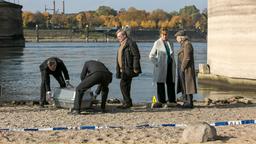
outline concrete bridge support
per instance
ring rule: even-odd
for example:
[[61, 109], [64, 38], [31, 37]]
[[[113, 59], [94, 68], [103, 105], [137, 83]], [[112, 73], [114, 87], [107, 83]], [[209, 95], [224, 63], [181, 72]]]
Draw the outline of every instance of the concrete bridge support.
[[[255, 84], [255, 90], [256, 88], [256, 35], [256, 0], [208, 0], [208, 49], [207, 62], [210, 68], [210, 74], [215, 76], [221, 77], [226, 79], [241, 80], [238, 84], [247, 87], [244, 84], [244, 80], [249, 81], [250, 84]], [[202, 78], [199, 73], [199, 79], [203, 79]], [[204, 76], [208, 76], [210, 75], [204, 74]], [[204, 77], [203, 80], [208, 79]]]
[[21, 17], [22, 12], [21, 10], [22, 6], [8, 2], [1, 0], [0, 1], [0, 44], [0, 48], [3, 47], [3, 48], [10, 47], [24, 47], [25, 43], [24, 37], [23, 34], [22, 19], [22, 15]]

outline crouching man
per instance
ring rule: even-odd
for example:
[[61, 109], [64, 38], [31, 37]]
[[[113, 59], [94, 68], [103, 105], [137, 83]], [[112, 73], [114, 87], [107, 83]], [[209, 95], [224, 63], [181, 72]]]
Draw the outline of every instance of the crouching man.
[[81, 110], [81, 104], [84, 92], [95, 85], [99, 85], [96, 93], [100, 94], [99, 93], [101, 92], [102, 99], [101, 106], [102, 111], [105, 112], [105, 107], [108, 95], [109, 90], [108, 86], [112, 81], [112, 74], [104, 64], [98, 61], [91, 60], [86, 62], [85, 63], [83, 69], [81, 73], [81, 82], [76, 88], [76, 93], [73, 107], [69, 113], [70, 114], [75, 115], [80, 114]]
[[[54, 75], [53, 76], [58, 82], [61, 88], [63, 88], [70, 84], [69, 81], [70, 78], [69, 77], [68, 71], [63, 61], [60, 59], [56, 57], [51, 57], [47, 59], [39, 66], [41, 74], [41, 87], [40, 102], [40, 106], [43, 107], [44, 107], [45, 104], [47, 104], [46, 96], [51, 97], [52, 95], [50, 85], [50, 75]], [[64, 74], [64, 78], [63, 76]]]

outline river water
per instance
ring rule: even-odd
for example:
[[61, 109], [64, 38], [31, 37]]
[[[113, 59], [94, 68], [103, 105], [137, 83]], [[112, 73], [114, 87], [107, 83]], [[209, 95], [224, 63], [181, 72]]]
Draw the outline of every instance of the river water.
[[[112, 82], [110, 85], [109, 98], [115, 98], [122, 99], [122, 97], [119, 86], [119, 80], [115, 78], [116, 53], [118, 47], [118, 43], [26, 43], [25, 48], [12, 48], [6, 49], [4, 48], [0, 49], [0, 84], [2, 88], [2, 95], [0, 98], [1, 101], [18, 100], [39, 100], [41, 79], [40, 75], [39, 66], [45, 59], [52, 56], [56, 56], [62, 59], [67, 67], [70, 75], [71, 83], [76, 86], [80, 81], [80, 75], [84, 62], [88, 60], [97, 59], [102, 62], [114, 73]], [[150, 102], [153, 95], [156, 95], [156, 89], [152, 83], [153, 64], [148, 60], [148, 55], [154, 42], [143, 42], [138, 44], [141, 55], [141, 64], [143, 73], [138, 77], [134, 78], [132, 84], [132, 98], [135, 103], [144, 102]], [[207, 43], [198, 43], [193, 43], [195, 56], [195, 65], [198, 70], [198, 63], [206, 63], [207, 59]], [[209, 95], [214, 90], [207, 86], [202, 86], [198, 85], [198, 94], [195, 95], [195, 99], [200, 100]], [[52, 89], [59, 86], [55, 79], [51, 75], [51, 85]], [[174, 42], [175, 53], [179, 48], [179, 44]], [[178, 98], [181, 95], [177, 95]], [[98, 99], [100, 99], [99, 95]]]

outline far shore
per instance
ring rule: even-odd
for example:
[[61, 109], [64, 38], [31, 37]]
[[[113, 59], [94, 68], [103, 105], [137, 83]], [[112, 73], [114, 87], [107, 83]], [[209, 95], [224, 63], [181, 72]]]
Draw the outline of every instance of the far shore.
[[[67, 29], [42, 29], [38, 31], [37, 31], [30, 29], [24, 29], [24, 36], [27, 42], [38, 42], [36, 41], [43, 42], [117, 42], [114, 31], [110, 33], [93, 31], [87, 32], [72, 32], [71, 30]], [[136, 30], [138, 31], [133, 31], [129, 34], [131, 38], [138, 42], [153, 42], [159, 38], [159, 31], [157, 30]], [[207, 42], [207, 39], [205, 35], [201, 33], [196, 31], [190, 30], [191, 31], [187, 31], [187, 34], [190, 38], [192, 42]], [[175, 30], [171, 30], [170, 32], [169, 30], [169, 39], [174, 42], [176, 41], [174, 37], [174, 35], [176, 31]]]
[[[114, 43], [119, 42], [115, 39], [107, 39], [109, 40], [103, 39], [87, 39], [89, 40], [83, 39], [65, 39], [61, 38], [57, 39], [59, 38], [49, 39], [51, 38], [47, 39], [39, 39], [39, 41], [38, 41], [34, 38], [25, 38], [26, 42], [34, 42], [32, 43], [37, 42], [66, 42], [73, 43], [71, 42], [77, 43], [75, 42], [88, 43], [106, 43], [104, 42]], [[207, 42], [207, 41], [203, 39], [194, 39], [190, 41], [194, 42], [205, 43]], [[151, 43], [155, 41], [156, 40], [137, 40], [135, 39], [136, 42], [151, 42]], [[175, 39], [171, 39], [169, 40], [175, 42]]]

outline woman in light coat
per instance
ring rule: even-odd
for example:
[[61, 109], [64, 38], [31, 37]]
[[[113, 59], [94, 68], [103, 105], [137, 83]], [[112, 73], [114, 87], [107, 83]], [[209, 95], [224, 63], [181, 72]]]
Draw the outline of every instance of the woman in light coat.
[[151, 60], [154, 65], [153, 78], [153, 83], [154, 81], [157, 85], [157, 93], [158, 101], [163, 104], [166, 103], [165, 92], [165, 85], [166, 83], [167, 90], [168, 102], [171, 103], [176, 103], [175, 86], [175, 82], [176, 66], [174, 56], [174, 52], [173, 45], [168, 39], [168, 29], [162, 28], [160, 31], [160, 38], [154, 42], [154, 44], [149, 55], [149, 59]]

